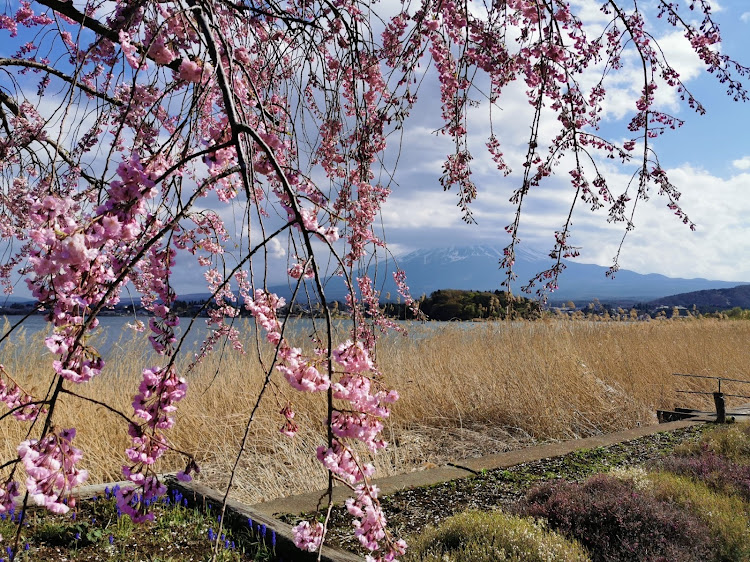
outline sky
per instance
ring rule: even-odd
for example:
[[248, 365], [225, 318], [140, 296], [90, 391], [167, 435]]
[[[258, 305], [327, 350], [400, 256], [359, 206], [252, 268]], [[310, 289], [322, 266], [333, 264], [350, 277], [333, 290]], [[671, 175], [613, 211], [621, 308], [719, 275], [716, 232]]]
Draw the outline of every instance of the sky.
[[[682, 208], [697, 226], [693, 233], [666, 207], [667, 201], [655, 193], [636, 210], [635, 229], [627, 235], [619, 260], [622, 268], [642, 273], [658, 273], [674, 277], [750, 281], [750, 103], [737, 103], [726, 95], [726, 88], [704, 70], [685, 39], [671, 28], [661, 29], [658, 38], [666, 55], [708, 112], [702, 116], [679, 104], [674, 93], [667, 94], [667, 87], [658, 92], [659, 108], [685, 120], [683, 127], [655, 141], [661, 164], [682, 194]], [[479, 109], [468, 119], [477, 147], [473, 164], [479, 195], [473, 207], [477, 225], [463, 224], [455, 192], [443, 192], [439, 182], [442, 161], [449, 147], [431, 132], [440, 125], [434, 120], [439, 113], [438, 93], [423, 89], [410, 127], [406, 129], [393, 193], [383, 211], [383, 223], [388, 242], [396, 255], [422, 248], [486, 244], [503, 247], [510, 241], [503, 228], [510, 223], [512, 208], [507, 199], [520, 183], [518, 173], [505, 178], [497, 174], [479, 146], [487, 139], [487, 112]], [[557, 177], [531, 195], [521, 225], [522, 247], [549, 252], [554, 243], [554, 231], [562, 226], [573, 196], [565, 167]], [[605, 209], [594, 214], [581, 202], [574, 213], [572, 244], [581, 248], [578, 262], [610, 266], [622, 238], [623, 226], [608, 223]], [[521, 170], [520, 159], [528, 143], [530, 108], [518, 89], [499, 101], [500, 111], [495, 112], [494, 129], [514, 169]], [[723, 36], [722, 51], [750, 65], [750, 4], [743, 0], [723, 0], [711, 3]], [[636, 69], [629, 61], [607, 89], [610, 96], [602, 131], [615, 139], [626, 139], [624, 126], [639, 94]], [[625, 186], [633, 170], [606, 164], [611, 188]], [[589, 10], [583, 0], [572, 3], [584, 7], [592, 25], [601, 25], [597, 12]]]
[[[641, 0], [638, 5], [646, 10], [648, 23], [656, 24], [658, 43], [690, 89], [708, 110], [702, 117], [678, 102], [674, 92], [665, 87], [657, 90], [658, 108], [685, 120], [684, 127], [655, 141], [661, 164], [682, 194], [682, 208], [697, 226], [693, 233], [666, 207], [667, 200], [653, 193], [649, 201], [639, 203], [634, 229], [626, 239], [618, 262], [623, 269], [678, 277], [750, 282], [750, 169], [750, 103], [736, 103], [727, 96], [725, 87], [707, 73], [680, 33], [655, 21], [647, 8], [656, 0]], [[395, 257], [419, 249], [482, 244], [503, 248], [510, 241], [503, 228], [511, 222], [513, 209], [508, 199], [521, 182], [519, 173], [528, 143], [531, 109], [519, 84], [508, 88], [492, 112], [492, 125], [514, 174], [504, 177], [498, 173], [483, 147], [490, 131], [486, 104], [469, 112], [470, 143], [475, 158], [472, 165], [479, 195], [472, 208], [477, 225], [462, 222], [455, 191], [444, 192], [439, 183], [443, 161], [451, 148], [446, 138], [433, 134], [440, 125], [439, 85], [428, 68], [419, 100], [403, 132], [403, 137], [392, 144], [388, 157], [400, 156], [392, 188], [393, 192], [382, 212], [382, 234]], [[573, 197], [567, 171], [573, 167], [564, 161], [556, 176], [533, 191], [526, 201], [520, 231], [521, 249], [548, 252], [554, 244], [554, 232], [562, 226]], [[607, 223], [606, 209], [592, 214], [580, 200], [574, 212], [571, 243], [580, 248], [579, 262], [610, 266], [624, 234], [622, 225]], [[636, 62], [626, 56], [624, 68], [609, 81], [602, 135], [620, 141], [628, 140], [625, 127], [640, 92]], [[715, 17], [723, 34], [722, 51], [750, 65], [750, 4], [745, 0], [711, 0]], [[575, 12], [583, 17], [591, 35], [608, 21], [597, 9], [600, 0], [571, 0]], [[205, 281], [197, 266], [179, 265], [179, 293], [205, 292]], [[290, 251], [276, 242], [271, 245], [271, 284], [285, 281]], [[613, 192], [623, 190], [635, 169], [601, 161]], [[555, 120], [542, 124], [542, 136], [556, 134]], [[397, 0], [382, 0], [379, 6], [396, 9]], [[231, 222], [232, 209], [221, 213]], [[19, 297], [27, 292], [20, 286]]]

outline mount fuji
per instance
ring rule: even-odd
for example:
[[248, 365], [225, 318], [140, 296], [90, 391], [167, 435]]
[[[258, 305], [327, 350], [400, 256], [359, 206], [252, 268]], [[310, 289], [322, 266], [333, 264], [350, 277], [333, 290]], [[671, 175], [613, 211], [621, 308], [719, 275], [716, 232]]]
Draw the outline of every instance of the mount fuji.
[[[418, 250], [393, 259], [382, 260], [368, 269], [368, 274], [374, 281], [374, 288], [381, 292], [381, 302], [396, 301], [399, 295], [391, 274], [397, 269], [405, 270], [411, 295], [417, 299], [440, 289], [452, 289], [486, 291], [503, 290], [504, 271], [498, 268], [503, 255], [501, 249], [486, 245], [463, 246], [452, 246], [443, 248]], [[566, 266], [558, 280], [559, 289], [548, 295], [548, 303], [555, 304], [572, 301], [578, 305], [583, 305], [596, 299], [606, 304], [624, 306], [653, 301], [677, 294], [714, 289], [729, 289], [748, 282], [675, 278], [657, 274], [641, 274], [622, 269], [612, 278], [606, 277], [607, 267], [564, 260]], [[546, 254], [525, 249], [518, 249], [514, 268], [517, 278], [512, 285], [513, 294], [531, 297], [520, 290], [538, 273], [552, 266], [552, 261]], [[333, 276], [326, 279], [324, 284], [327, 301], [344, 301], [347, 293], [344, 282], [341, 277]], [[292, 284], [270, 286], [269, 290], [289, 300], [292, 295]], [[315, 291], [311, 281], [307, 280], [299, 295], [314, 295]], [[180, 295], [183, 300], [206, 300], [210, 295], [202, 294]]]
[[[619, 270], [612, 279], [605, 276], [607, 267], [564, 260], [566, 267], [558, 279], [559, 288], [548, 296], [549, 302], [574, 301], [590, 302], [594, 298], [611, 303], [630, 304], [649, 301], [670, 295], [701, 290], [730, 288], [742, 284], [742, 281], [722, 281], [718, 280], [673, 278], [658, 274], [641, 274], [623, 269]], [[406, 272], [411, 294], [416, 298], [440, 289], [493, 290], [502, 289], [501, 284], [505, 277], [504, 271], [498, 268], [503, 255], [501, 249], [485, 245], [418, 250], [395, 259], [398, 267]], [[518, 277], [512, 284], [513, 294], [522, 294], [521, 287], [537, 274], [552, 265], [552, 260], [542, 252], [518, 249], [514, 269]], [[389, 273], [379, 287], [386, 301], [388, 292], [392, 301], [396, 299], [397, 291], [390, 275], [396, 264], [389, 262], [379, 268], [381, 280], [386, 269]]]

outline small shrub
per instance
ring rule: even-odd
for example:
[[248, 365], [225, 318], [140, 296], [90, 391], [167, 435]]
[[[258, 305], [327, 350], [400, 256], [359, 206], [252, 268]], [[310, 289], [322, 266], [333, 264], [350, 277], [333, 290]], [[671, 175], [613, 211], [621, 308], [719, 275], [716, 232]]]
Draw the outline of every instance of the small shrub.
[[658, 501], [651, 493], [636, 491], [632, 482], [600, 474], [582, 484], [572, 483], [548, 484], [532, 491], [519, 509], [524, 515], [545, 518], [552, 529], [577, 540], [588, 549], [594, 562], [605, 561], [662, 561], [673, 560], [703, 562], [713, 559], [712, 535], [708, 527], [698, 516], [671, 503]]
[[750, 464], [750, 426], [744, 423], [718, 427], [703, 434], [699, 441], [684, 444], [674, 450], [677, 456], [699, 456], [707, 450], [715, 454], [723, 457], [734, 463], [743, 464]]
[[745, 464], [750, 463], [750, 426], [744, 423], [740, 424], [736, 424], [723, 428], [719, 428], [711, 433], [705, 438], [709, 443], [710, 448], [719, 454], [727, 458], [736, 463]]
[[722, 493], [739, 495], [746, 501], [750, 501], [750, 465], [744, 465], [736, 464], [704, 446], [700, 453], [696, 456], [673, 456], [662, 459], [658, 465], [661, 470], [670, 472], [679, 475], [691, 477], [702, 482], [713, 490]]
[[580, 545], [570, 541], [530, 519], [525, 519], [497, 512], [468, 511], [454, 516], [446, 520], [437, 528], [429, 528], [412, 540], [403, 562], [523, 562], [590, 561], [589, 557]]
[[650, 473], [643, 466], [627, 466], [625, 467], [616, 467], [608, 472], [609, 475], [620, 480], [628, 481], [636, 491], [641, 491], [649, 488], [651, 484], [649, 478]]
[[648, 477], [652, 491], [657, 499], [673, 502], [681, 508], [690, 510], [704, 521], [711, 531], [721, 560], [725, 562], [750, 560], [750, 520], [748, 516], [749, 505], [739, 497], [725, 495], [711, 490], [706, 485], [688, 478], [662, 472], [653, 472]]

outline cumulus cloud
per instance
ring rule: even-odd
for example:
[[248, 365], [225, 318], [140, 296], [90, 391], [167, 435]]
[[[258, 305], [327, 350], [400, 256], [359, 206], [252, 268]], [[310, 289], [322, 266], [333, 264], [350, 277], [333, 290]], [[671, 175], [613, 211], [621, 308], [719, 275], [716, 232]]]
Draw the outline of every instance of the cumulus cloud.
[[[676, 277], [750, 281], [750, 267], [745, 258], [750, 252], [750, 225], [745, 219], [750, 213], [750, 199], [745, 195], [750, 189], [750, 160], [750, 156], [732, 162], [737, 172], [727, 174], [725, 168], [708, 170], [695, 163], [667, 165], [669, 177], [682, 193], [681, 206], [698, 228], [694, 233], [667, 207], [668, 201], [652, 188], [648, 201], [639, 201], [635, 219], [635, 229], [627, 235], [619, 261], [623, 268], [645, 273], [659, 273]], [[438, 181], [445, 146], [424, 141], [419, 145], [417, 162], [412, 163], [411, 142], [404, 144], [402, 165], [409, 171], [398, 175], [400, 182], [384, 210], [384, 224], [389, 242], [395, 244], [398, 254], [421, 248], [482, 243], [503, 247], [510, 241], [503, 228], [511, 222], [515, 208], [508, 200], [522, 180], [517, 173], [505, 178], [497, 173], [487, 155], [478, 149], [473, 164], [479, 195], [473, 207], [476, 225], [463, 224], [454, 193], [441, 191]], [[567, 171], [574, 166], [569, 159], [556, 168], [556, 176], [532, 189], [524, 200], [520, 236], [524, 247], [547, 252], [554, 244], [554, 234], [565, 222], [575, 197]], [[626, 225], [607, 222], [606, 208], [593, 214], [586, 203], [578, 200], [572, 217], [571, 244], [582, 247], [580, 262], [609, 266], [617, 253]], [[511, 159], [515, 160], [529, 127], [519, 116], [523, 111], [521, 100], [505, 100], [510, 111], [500, 113], [496, 123], [498, 130], [509, 132], [506, 145]], [[609, 161], [596, 163], [607, 178], [611, 191], [617, 194], [627, 189], [635, 169]]]
[[744, 23], [746, 23], [750, 22], [750, 12], [745, 12], [740, 16], [740, 20]]
[[[444, 192], [439, 183], [444, 159], [453, 149], [448, 138], [434, 133], [441, 125], [439, 96], [434, 71], [428, 71], [420, 100], [397, 148], [396, 138], [388, 151], [389, 161], [400, 159], [392, 194], [382, 211], [382, 224], [390, 249], [396, 256], [417, 249], [484, 243], [502, 247], [510, 241], [504, 228], [513, 218], [514, 206], [507, 200], [520, 185], [523, 159], [529, 142], [531, 108], [520, 83], [510, 84], [492, 113], [492, 122], [487, 117], [487, 104], [468, 110], [468, 125], [473, 134], [469, 142], [474, 156], [472, 163], [480, 195], [473, 207], [476, 225], [462, 223], [456, 192]], [[750, 155], [727, 161], [709, 170], [699, 167], [700, 151], [679, 158], [692, 159], [694, 164], [664, 163], [674, 184], [683, 192], [682, 206], [698, 227], [693, 233], [667, 208], [667, 201], [653, 192], [649, 201], [639, 202], [633, 231], [629, 233], [620, 258], [621, 267], [644, 273], [660, 273], [671, 276], [750, 281], [750, 226], [745, 219], [750, 213]], [[556, 176], [532, 191], [525, 200], [520, 234], [523, 247], [546, 251], [554, 245], [554, 233], [564, 224], [574, 196], [567, 171], [574, 166], [564, 160], [556, 170]], [[609, 266], [622, 240], [624, 225], [607, 222], [606, 210], [593, 213], [579, 200], [572, 218], [572, 244], [583, 248], [579, 262]], [[607, 91], [611, 100], [606, 108], [605, 137], [632, 114], [640, 89], [642, 70], [631, 57], [621, 73], [613, 75]], [[685, 81], [696, 81], [702, 66], [684, 38], [676, 32], [663, 35], [660, 42], [669, 60]], [[500, 176], [483, 146], [492, 130], [499, 138], [508, 161], [517, 173], [507, 178]], [[280, 271], [278, 283], [284, 281], [288, 253], [293, 259], [294, 251], [284, 236], [268, 245], [273, 271]], [[613, 193], [626, 189], [634, 169], [597, 162], [605, 170]], [[678, 101], [672, 88], [659, 86], [657, 101], [660, 108], [674, 112]], [[606, 19], [589, 0], [573, 0], [588, 10], [585, 18], [606, 24]], [[561, 125], [553, 118], [542, 122], [541, 138], [552, 138]], [[241, 223], [235, 227], [245, 235], [247, 226]], [[750, 153], [743, 149], [731, 157]], [[231, 216], [223, 216], [228, 224], [233, 224]], [[750, 22], [750, 11], [741, 20]], [[742, 120], [733, 113], [734, 124]], [[614, 136], [625, 134], [621, 129]]]
[[286, 256], [286, 251], [277, 237], [270, 240], [268, 246], [270, 255], [275, 258], [282, 258]]
[[[688, 165], [684, 165], [667, 170], [671, 180], [682, 192], [681, 205], [698, 227], [694, 233], [666, 207], [667, 201], [655, 193], [651, 193], [650, 201], [640, 202], [635, 217], [635, 229], [628, 233], [620, 258], [622, 268], [644, 273], [659, 273], [673, 277], [718, 279], [732, 281], [750, 281], [750, 266], [745, 262], [750, 249], [750, 226], [744, 218], [750, 214], [750, 201], [745, 195], [750, 189], [750, 174], [741, 173], [728, 178], [722, 178], [709, 171]], [[623, 233], [622, 226], [611, 224], [581, 208], [574, 216], [574, 243], [584, 246], [578, 262], [610, 265], [618, 250]], [[533, 220], [535, 213], [533, 208], [530, 213], [535, 228], [540, 229], [544, 226], [544, 220]], [[610, 178], [613, 184], [625, 181], [626, 175], [616, 174]]]
[[[398, 254], [419, 248], [485, 243], [503, 247], [510, 241], [503, 228], [513, 219], [514, 206], [507, 200], [520, 185], [521, 166], [529, 141], [530, 107], [520, 84], [510, 85], [492, 112], [492, 122], [487, 117], [487, 105], [469, 110], [468, 127], [474, 134], [469, 141], [474, 159], [471, 164], [480, 193], [473, 209], [478, 225], [462, 224], [454, 193], [444, 193], [438, 184], [443, 159], [450, 148], [443, 138], [429, 134], [439, 124], [439, 99], [423, 90], [421, 101], [427, 101], [428, 111], [414, 110], [420, 128], [407, 128], [397, 177], [400, 183], [383, 213], [389, 243], [394, 244]], [[668, 169], [672, 182], [683, 192], [681, 204], [698, 229], [693, 233], [667, 206], [668, 201], [653, 188], [648, 201], [638, 201], [634, 230], [628, 234], [620, 258], [621, 267], [644, 273], [660, 273], [671, 276], [750, 281], [750, 264], [744, 265], [750, 250], [750, 226], [745, 219], [750, 213], [750, 200], [746, 195], [750, 187], [750, 155], [744, 148], [719, 160], [708, 160], [699, 148], [700, 143], [713, 142], [710, 137], [686, 138], [684, 132], [651, 144], [663, 150], [661, 165]], [[554, 232], [564, 224], [574, 196], [567, 171], [575, 167], [566, 159], [556, 169], [556, 176], [530, 192], [525, 199], [520, 234], [523, 246], [547, 252], [554, 244]], [[619, 247], [626, 226], [608, 222], [606, 209], [594, 213], [579, 199], [572, 217], [571, 244], [583, 247], [580, 262], [609, 266]], [[633, 112], [642, 79], [642, 68], [630, 54], [621, 72], [612, 75], [606, 91], [610, 94], [602, 135], [617, 138], [628, 133], [621, 128]], [[696, 91], [703, 89], [703, 66], [682, 34], [671, 29], [659, 35], [665, 57]], [[516, 173], [507, 178], [499, 175], [483, 147], [491, 128], [500, 140], [507, 160]], [[615, 194], [626, 190], [636, 167], [597, 161]], [[681, 110], [676, 91], [660, 83], [656, 100], [658, 108], [674, 114]], [[559, 125], [554, 119], [542, 122], [541, 138], [553, 137]], [[736, 126], [744, 109], [738, 108], [727, 115]], [[587, 17], [594, 20], [602, 15], [592, 8]], [[590, 6], [585, 0], [573, 0], [577, 6]], [[745, 143], [743, 135], [737, 136], [737, 144]], [[713, 119], [723, 120], [725, 115], [720, 112]], [[710, 93], [705, 103], [711, 108]], [[744, 19], [750, 21], [750, 11]]]
[[[745, 218], [750, 212], [750, 200], [745, 196], [750, 188], [750, 174], [742, 173], [724, 180], [708, 171], [687, 165], [670, 171], [672, 181], [681, 188], [683, 195], [681, 202], [697, 225], [696, 233], [688, 232], [677, 220], [664, 220], [651, 209], [647, 210], [642, 217], [644, 224], [643, 231], [630, 240], [631, 246], [630, 254], [635, 254], [642, 243], [647, 246], [652, 271], [663, 269], [677, 272], [684, 277], [700, 277], [731, 280], [750, 280], [750, 268], [746, 263], [746, 257], [750, 251], [750, 227]], [[658, 243], [662, 250], [657, 252], [654, 243]]]

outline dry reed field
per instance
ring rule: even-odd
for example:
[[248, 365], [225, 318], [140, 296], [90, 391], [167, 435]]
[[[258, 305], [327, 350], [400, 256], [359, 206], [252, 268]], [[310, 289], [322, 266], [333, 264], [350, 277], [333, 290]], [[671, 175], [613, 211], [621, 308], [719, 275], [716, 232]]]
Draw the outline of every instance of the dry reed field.
[[[679, 406], [712, 408], [711, 396], [676, 393], [677, 389], [715, 391], [716, 382], [673, 377], [671, 373], [690, 373], [750, 380], [750, 322], [701, 319], [685, 319], [640, 323], [547, 320], [532, 322], [424, 325], [412, 327], [408, 337], [389, 336], [380, 341], [377, 359], [386, 385], [397, 389], [401, 395], [384, 432], [392, 445], [375, 458], [379, 476], [414, 470], [435, 463], [509, 450], [542, 441], [583, 437], [656, 422], [655, 409]], [[275, 373], [277, 385], [265, 395], [237, 472], [232, 497], [250, 503], [324, 487], [328, 478], [314, 456], [315, 447], [323, 443], [322, 421], [325, 410], [320, 396], [299, 395]], [[179, 404], [178, 423], [169, 434], [175, 447], [195, 453], [202, 470], [198, 480], [220, 489], [225, 483], [265, 374], [249, 342], [247, 355], [228, 350], [183, 373], [189, 384], [188, 396]], [[82, 464], [91, 472], [90, 482], [118, 480], [129, 440], [123, 418], [75, 396], [64, 396], [54, 419], [58, 426], [79, 428], [75, 444], [86, 452]], [[107, 403], [130, 416], [132, 396], [139, 385], [140, 370], [148, 362], [146, 339], [124, 336], [106, 355], [107, 366], [101, 378], [73, 390]], [[45, 395], [51, 369], [40, 336], [26, 333], [2, 345], [0, 361], [9, 373], [38, 395]], [[15, 446], [26, 437], [29, 425], [4, 418], [0, 423], [4, 461], [15, 456]], [[278, 432], [282, 420], [278, 412], [288, 398], [293, 401], [301, 431], [291, 440]], [[750, 386], [725, 384], [721, 389], [730, 394], [750, 394]], [[159, 470], [164, 472], [181, 468], [176, 458], [166, 458]]]

